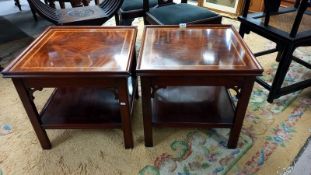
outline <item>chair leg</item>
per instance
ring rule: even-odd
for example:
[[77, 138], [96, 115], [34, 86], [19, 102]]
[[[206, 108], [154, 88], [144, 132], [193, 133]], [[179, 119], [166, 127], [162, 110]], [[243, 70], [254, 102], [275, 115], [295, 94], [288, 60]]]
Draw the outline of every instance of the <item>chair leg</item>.
[[120, 23], [119, 14], [117, 12], [115, 15], [115, 21], [116, 25], [120, 25]]
[[88, 6], [89, 5], [89, 1], [87, 0], [82, 0], [82, 2], [84, 6]]
[[282, 52], [284, 48], [283, 47], [281, 44], [277, 44], [276, 48], [278, 51], [278, 53], [276, 59], [277, 63], [278, 61], [279, 63], [282, 56], [282, 54], [285, 52]]
[[65, 4], [64, 0], [59, 0], [59, 4], [61, 8], [61, 9], [65, 9]]
[[147, 21], [146, 17], [143, 17], [144, 23], [144, 25], [148, 25], [151, 24]]
[[241, 36], [243, 38], [245, 34], [249, 34], [251, 32], [246, 28], [248, 27], [244, 27], [246, 26], [242, 23], [240, 25], [239, 33]]
[[31, 4], [30, 7], [33, 17], [36, 22], [38, 21], [38, 19], [36, 15], [36, 11], [32, 6]]
[[82, 1], [80, 0], [70, 0], [71, 6], [74, 7], [82, 7], [83, 5]]
[[291, 45], [283, 48], [281, 55], [280, 61], [278, 66], [277, 71], [275, 75], [267, 101], [271, 103], [272, 103], [274, 99], [278, 98], [280, 95], [281, 87], [282, 85], [289, 68], [290, 65], [292, 61], [292, 55], [294, 51], [294, 47]]
[[122, 15], [120, 19], [119, 25], [124, 26], [131, 26], [133, 21], [135, 20], [133, 19], [126, 19], [122, 18]]
[[19, 0], [15, 0], [15, 5], [20, 9], [18, 10], [22, 11], [20, 1]]
[[48, 5], [52, 8], [55, 8], [55, 2], [54, 1], [56, 0], [47, 0], [48, 1]]

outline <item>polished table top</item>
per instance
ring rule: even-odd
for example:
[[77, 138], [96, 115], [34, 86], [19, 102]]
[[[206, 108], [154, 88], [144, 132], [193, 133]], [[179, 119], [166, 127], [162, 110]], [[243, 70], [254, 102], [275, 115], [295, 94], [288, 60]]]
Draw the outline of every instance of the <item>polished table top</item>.
[[8, 77], [12, 76], [33, 74], [37, 75], [56, 74], [85, 73], [107, 73], [111, 72], [116, 73], [129, 73], [134, 49], [137, 30], [135, 27], [52, 27], [48, 29], [29, 46], [19, 57], [4, 70], [3, 74]]
[[255, 58], [238, 33], [232, 26], [226, 25], [206, 25], [204, 26], [193, 26], [182, 29], [177, 26], [146, 26], [143, 37], [143, 43], [138, 62], [137, 71], [140, 75], [155, 74], [162, 74], [171, 75], [180, 73], [184, 75], [185, 71], [201, 74], [209, 72], [214, 74], [248, 74], [257, 75], [262, 72], [262, 68]]

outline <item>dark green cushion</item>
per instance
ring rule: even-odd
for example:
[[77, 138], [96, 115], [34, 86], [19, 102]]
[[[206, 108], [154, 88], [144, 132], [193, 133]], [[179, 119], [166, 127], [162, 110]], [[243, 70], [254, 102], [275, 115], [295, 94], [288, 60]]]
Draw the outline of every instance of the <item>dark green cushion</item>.
[[[143, 0], [124, 0], [123, 4], [122, 4], [121, 8], [123, 11], [127, 11], [139, 9], [143, 9]], [[158, 4], [158, 0], [149, 0], [149, 6], [152, 7], [153, 7]]]
[[149, 14], [165, 25], [171, 25], [183, 23], [187, 23], [192, 22], [197, 20], [206, 19], [212, 17], [218, 16], [217, 14], [212, 12], [205, 8], [192, 5], [184, 3], [180, 3], [180, 4], [169, 5], [157, 8], [150, 9]]

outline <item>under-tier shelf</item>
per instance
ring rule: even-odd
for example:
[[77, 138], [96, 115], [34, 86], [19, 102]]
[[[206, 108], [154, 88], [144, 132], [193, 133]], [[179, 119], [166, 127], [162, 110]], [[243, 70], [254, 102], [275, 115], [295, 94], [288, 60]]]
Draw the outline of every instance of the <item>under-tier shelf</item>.
[[59, 88], [53, 93], [42, 112], [41, 117], [42, 127], [48, 129], [71, 128], [86, 128], [121, 127], [121, 122], [120, 111], [118, 98], [115, 98], [115, 94], [112, 89], [86, 88]]
[[152, 99], [152, 108], [153, 114], [152, 119], [153, 125], [158, 126], [181, 127], [231, 127], [233, 123], [234, 115], [234, 110], [228, 93], [225, 87], [219, 87], [205, 86], [199, 87], [183, 86], [181, 87], [170, 87], [158, 89]]

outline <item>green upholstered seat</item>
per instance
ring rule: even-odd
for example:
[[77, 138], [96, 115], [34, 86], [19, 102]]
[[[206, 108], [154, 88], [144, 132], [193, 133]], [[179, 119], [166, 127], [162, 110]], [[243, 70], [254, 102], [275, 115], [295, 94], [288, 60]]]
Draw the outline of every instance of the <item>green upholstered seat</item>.
[[204, 20], [205, 19], [219, 16], [219, 15], [204, 8], [184, 3], [179, 3], [181, 4], [177, 4], [164, 6], [160, 8], [151, 8], [148, 13], [150, 13], [148, 15], [155, 19], [159, 22], [165, 25], [172, 25], [182, 23], [192, 23], [196, 21]]
[[[124, 0], [122, 5], [118, 13], [118, 14], [115, 15], [117, 25], [131, 25], [133, 20], [138, 17], [140, 17], [144, 16], [145, 13], [143, 7], [143, 1], [145, 0]], [[158, 0], [149, 0], [149, 6], [152, 7], [156, 6], [158, 4]]]
[[[143, 9], [143, 0], [124, 0], [123, 5], [122, 3], [121, 9], [124, 11], [129, 11], [134, 10]], [[156, 4], [157, 6], [158, 0], [149, 0], [149, 5], [150, 7], [154, 7]]]

